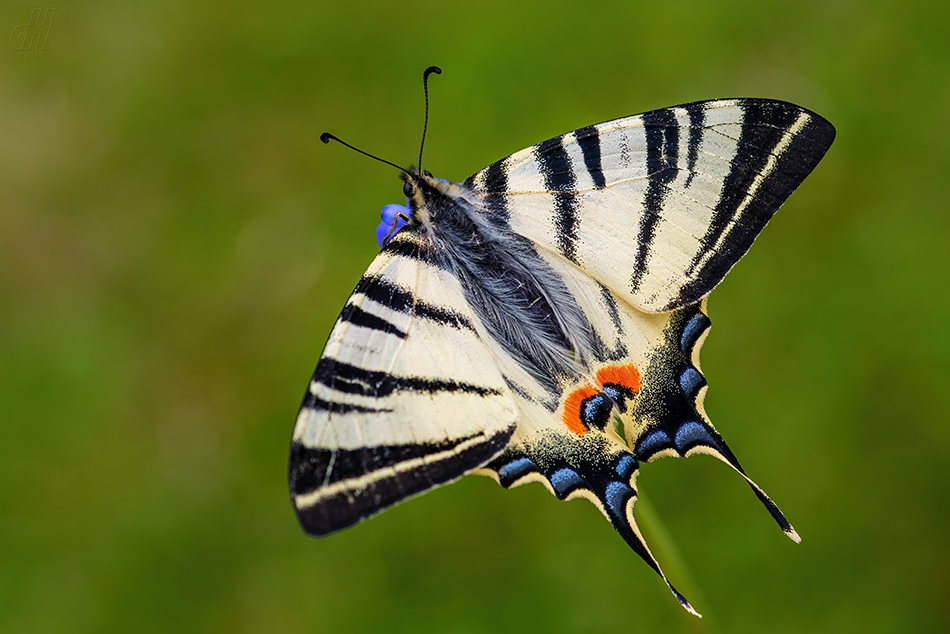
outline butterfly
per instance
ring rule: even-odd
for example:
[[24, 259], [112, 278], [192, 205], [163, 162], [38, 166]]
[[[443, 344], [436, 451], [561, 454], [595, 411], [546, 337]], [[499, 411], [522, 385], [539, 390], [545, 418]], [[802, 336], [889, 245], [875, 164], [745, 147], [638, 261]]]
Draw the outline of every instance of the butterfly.
[[693, 102], [580, 128], [503, 158], [458, 184], [435, 178], [421, 167], [402, 170], [407, 206], [387, 206], [379, 233], [383, 245], [344, 306], [311, 379], [293, 433], [289, 467], [290, 492], [300, 524], [309, 535], [322, 536], [353, 525], [401, 501], [474, 472], [489, 475], [506, 488], [538, 481], [559, 499], [586, 498], [599, 509], [625, 541], [664, 580], [682, 606], [697, 613], [667, 579], [639, 531], [633, 515], [640, 465], [661, 457], [709, 454], [727, 463], [744, 478], [784, 532], [797, 543], [799, 536], [773, 501], [746, 474], [703, 410], [706, 383], [698, 355], [709, 328], [705, 298], [746, 252], [772, 216], [824, 156], [836, 134], [830, 122], [802, 107], [779, 101], [745, 98]]

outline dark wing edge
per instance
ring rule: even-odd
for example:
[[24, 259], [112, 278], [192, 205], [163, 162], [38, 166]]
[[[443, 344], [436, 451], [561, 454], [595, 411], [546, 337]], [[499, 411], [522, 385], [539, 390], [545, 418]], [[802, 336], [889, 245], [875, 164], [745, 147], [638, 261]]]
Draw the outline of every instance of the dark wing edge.
[[[376, 515], [400, 502], [457, 479], [480, 468], [500, 453], [507, 445], [516, 427], [512, 426], [506, 430], [493, 435], [483, 434], [443, 442], [341, 449], [309, 448], [297, 442], [292, 443], [289, 467], [290, 490], [298, 519], [305, 532], [312, 536], [323, 536], [346, 528]], [[333, 473], [332, 481], [325, 479], [323, 474]]]

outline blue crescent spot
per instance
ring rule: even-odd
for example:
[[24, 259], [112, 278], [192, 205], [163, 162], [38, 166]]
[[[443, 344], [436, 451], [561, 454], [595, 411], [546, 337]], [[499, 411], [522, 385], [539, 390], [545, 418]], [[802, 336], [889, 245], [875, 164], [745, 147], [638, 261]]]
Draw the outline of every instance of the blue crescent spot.
[[612, 481], [608, 484], [605, 491], [604, 501], [615, 517], [621, 518], [625, 516], [625, 509], [626, 503], [633, 493], [633, 491], [630, 486], [624, 483]]
[[558, 497], [562, 497], [578, 486], [585, 484], [584, 480], [572, 469], [565, 467], [555, 472], [548, 478], [552, 485]]
[[670, 438], [666, 432], [662, 430], [657, 430], [650, 434], [640, 441], [639, 446], [638, 453], [645, 454], [651, 454], [658, 450], [672, 445]]
[[628, 454], [622, 454], [619, 458], [614, 468], [616, 475], [625, 481], [629, 481], [629, 479], [638, 466], [637, 460], [632, 456]]
[[685, 326], [680, 339], [680, 346], [683, 353], [689, 354], [698, 338], [706, 330], [709, 321], [707, 317], [701, 313], [697, 313], [692, 316]]
[[529, 473], [538, 471], [537, 465], [529, 458], [525, 457], [520, 457], [502, 466], [498, 471], [500, 479], [508, 481], [514, 481]]
[[694, 398], [698, 391], [706, 383], [703, 377], [695, 368], [689, 367], [682, 372], [679, 378], [680, 387], [684, 394], [689, 398]]
[[691, 446], [698, 444], [703, 444], [716, 446], [716, 443], [703, 426], [695, 421], [690, 421], [681, 426], [677, 432], [675, 442], [677, 449], [682, 453]]

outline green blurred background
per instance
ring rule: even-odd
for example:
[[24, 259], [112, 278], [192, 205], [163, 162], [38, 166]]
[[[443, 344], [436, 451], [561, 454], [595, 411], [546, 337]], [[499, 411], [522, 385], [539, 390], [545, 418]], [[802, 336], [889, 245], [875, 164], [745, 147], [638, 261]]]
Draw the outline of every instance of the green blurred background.
[[[948, 175], [950, 171], [950, 2], [795, 2], [416, 3], [76, 2], [57, 6], [42, 57], [21, 57], [14, 38], [0, 45], [0, 413], [0, 632], [82, 632], [754, 632], [946, 632], [950, 626], [950, 424], [946, 411], [950, 340]], [[664, 460], [644, 467], [639, 481], [652, 540], [673, 544], [658, 553], [674, 581], [706, 618], [690, 617], [589, 503], [559, 503], [537, 484], [506, 492], [486, 478], [466, 478], [338, 535], [311, 541], [298, 528], [286, 490], [286, 457], [297, 408], [332, 322], [376, 249], [373, 232], [381, 205], [403, 200], [396, 171], [317, 139], [325, 129], [401, 165], [415, 161], [422, 121], [421, 72], [432, 63], [446, 71], [434, 80], [426, 168], [457, 181], [510, 152], [583, 125], [668, 105], [712, 97], [757, 96], [791, 100], [825, 115], [839, 130], [832, 150], [710, 300], [713, 332], [704, 349], [708, 412], [752, 476], [775, 498], [804, 538], [798, 547], [783, 537], [740, 478], [714, 459]], [[0, 36], [29, 21], [35, 3], [9, 0], [0, 7]]]

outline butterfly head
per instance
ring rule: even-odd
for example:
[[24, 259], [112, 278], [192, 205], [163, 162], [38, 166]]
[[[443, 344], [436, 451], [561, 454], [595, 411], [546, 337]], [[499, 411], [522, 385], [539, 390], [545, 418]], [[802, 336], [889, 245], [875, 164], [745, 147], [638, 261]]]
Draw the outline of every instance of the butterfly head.
[[457, 185], [446, 180], [435, 177], [428, 171], [419, 171], [411, 166], [408, 171], [402, 173], [403, 185], [403, 193], [407, 198], [407, 202], [414, 212], [422, 209], [427, 206], [427, 202], [438, 196], [458, 196]]
[[414, 169], [412, 173], [404, 169], [402, 173], [403, 185], [403, 193], [406, 197], [406, 205], [388, 204], [381, 209], [381, 221], [375, 231], [378, 244], [382, 248], [386, 246], [395, 234], [399, 232], [412, 218], [414, 205], [412, 199], [421, 191], [417, 183], [419, 175]]
[[406, 197], [406, 205], [390, 204], [384, 206], [381, 213], [382, 221], [377, 227], [376, 234], [380, 247], [384, 247], [398, 231], [413, 221], [428, 227], [438, 214], [436, 210], [443, 207], [438, 201], [461, 196], [463, 190], [459, 184], [435, 177], [429, 172], [411, 168], [402, 173], [403, 185], [403, 193]]

